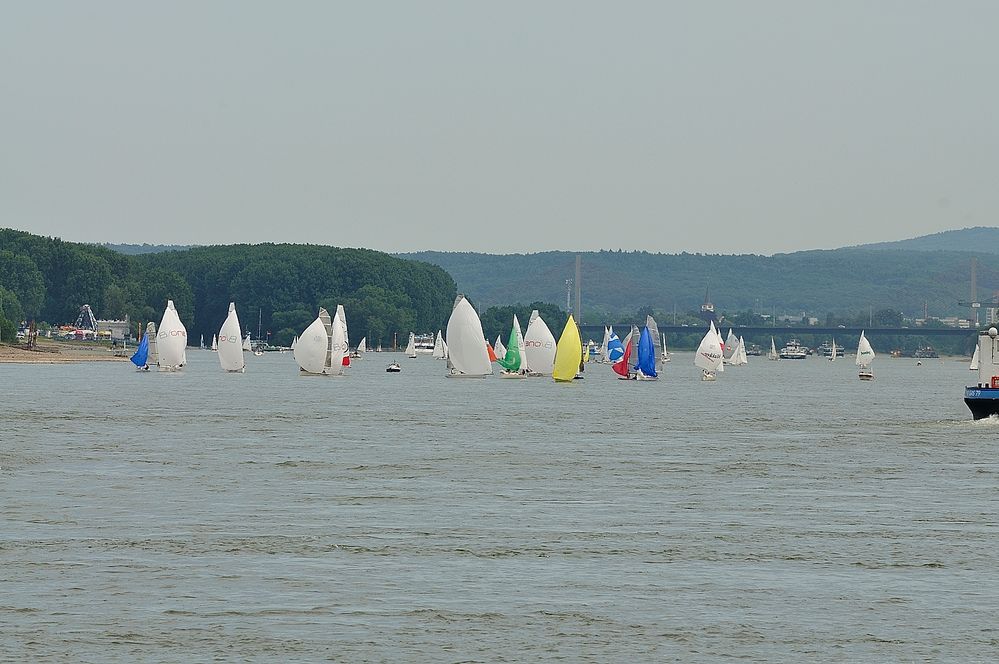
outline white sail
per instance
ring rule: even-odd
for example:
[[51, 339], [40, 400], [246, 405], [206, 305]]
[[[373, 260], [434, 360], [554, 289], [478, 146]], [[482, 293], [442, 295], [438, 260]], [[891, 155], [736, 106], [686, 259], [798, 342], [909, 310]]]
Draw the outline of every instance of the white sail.
[[724, 372], [725, 368], [724, 357], [724, 351], [725, 345], [722, 338], [720, 330], [714, 327], [713, 321], [711, 321], [711, 328], [715, 330], [715, 334], [717, 338], [719, 346], [722, 350], [723, 359], [721, 363], [717, 366], [717, 372]]
[[980, 346], [976, 345], [969, 369], [977, 371], [979, 368], [979, 347]]
[[448, 355], [448, 363], [451, 375], [482, 376], [491, 374], [492, 370], [479, 318], [471, 304], [459, 293], [447, 325]]
[[148, 353], [146, 366], [150, 367], [157, 366], [159, 362], [156, 325], [152, 322], [148, 322], [146, 328], [146, 335], [148, 339]]
[[724, 361], [730, 364], [732, 363], [732, 359], [737, 351], [738, 340], [734, 334], [733, 330], [731, 327], [725, 340], [725, 344], [723, 352]]
[[610, 339], [611, 332], [609, 327], [605, 326], [605, 329], [603, 339], [600, 350], [600, 360], [603, 362], [609, 362], [609, 351], [608, 347]]
[[321, 374], [326, 373], [328, 366], [327, 361], [330, 343], [328, 312], [324, 308], [320, 308], [318, 317], [303, 332], [300, 336], [293, 353], [295, 360], [303, 371], [314, 374]]
[[556, 340], [548, 327], [539, 314], [538, 310], [533, 310], [524, 338], [525, 342], [525, 353], [530, 371], [546, 376], [551, 375], [554, 363], [556, 348]]
[[363, 337], [357, 346], [356, 350], [358, 354], [362, 354], [367, 351], [366, 346], [366, 337]]
[[862, 332], [858, 346], [858, 349], [856, 359], [856, 365], [864, 367], [869, 366], [876, 356], [871, 346], [865, 335], [864, 330]]
[[496, 341], [494, 345], [494, 353], [496, 357], [501, 358], [505, 356], [507, 351], [505, 346], [501, 340], [501, 335], [498, 335]]
[[158, 337], [159, 365], [162, 369], [171, 370], [181, 369], [186, 363], [186, 329], [179, 317], [172, 300], [168, 300], [167, 306], [165, 310], [158, 329]]
[[248, 331], [245, 337], [242, 342], [242, 350], [247, 351], [252, 351], [252, 347], [251, 340], [249, 332]]
[[439, 330], [436, 336], [434, 349], [432, 355], [433, 358], [438, 359], [446, 359], [446, 346], [445, 346], [441, 330]]
[[213, 335], [212, 343], [211, 348], [212, 351], [217, 351], [218, 349], [217, 335]]
[[[336, 314], [332, 319], [340, 321], [341, 332], [343, 332], [343, 348], [340, 357], [341, 364], [344, 358], [350, 358], [350, 334], [347, 330], [347, 314], [343, 309], [343, 305], [339, 303], [336, 307]], [[350, 360], [348, 359], [345, 365], [350, 364]]]
[[417, 354], [415, 344], [415, 333], [411, 332], [409, 338], [407, 346], [405, 350], [406, 355], [411, 358], [416, 358]]
[[748, 357], [742, 335], [738, 337], [737, 346], [733, 359], [733, 364], [736, 366], [743, 366], [748, 364]]
[[772, 336], [771, 341], [771, 348], [767, 356], [768, 360], [779, 360], [779, 355], [776, 348], [774, 339]]
[[218, 356], [222, 369], [229, 372], [240, 372], [244, 370], [245, 366], [241, 341], [241, 330], [234, 303], [230, 302], [228, 314], [217, 336], [219, 341], [218, 350]]
[[702, 339], [695, 354], [694, 363], [698, 368], [708, 372], [712, 372], [720, 370], [723, 365], [723, 355], [719, 336], [712, 321], [710, 327]]
[[838, 352], [836, 344], [835, 339], [833, 339], [832, 342], [830, 361], [835, 361]]
[[294, 350], [297, 344], [298, 340], [298, 335], [295, 335], [291, 343], [291, 349]]
[[346, 324], [344, 320], [345, 316], [342, 305], [338, 305], [330, 326], [330, 352], [329, 365], [326, 372], [331, 375], [342, 375], [344, 368], [344, 358], [349, 356], [349, 349], [348, 345]]

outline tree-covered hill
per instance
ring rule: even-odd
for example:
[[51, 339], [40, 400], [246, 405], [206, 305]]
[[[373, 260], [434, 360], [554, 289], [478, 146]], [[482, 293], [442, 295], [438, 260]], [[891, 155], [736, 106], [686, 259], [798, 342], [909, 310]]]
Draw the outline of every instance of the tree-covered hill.
[[425, 263], [400, 259], [376, 251], [309, 245], [270, 244], [199, 247], [186, 250], [128, 256], [97, 245], [73, 243], [9, 229], [0, 229], [0, 316], [13, 320], [31, 318], [56, 324], [74, 321], [82, 304], [90, 304], [99, 318], [118, 319], [127, 315], [134, 321], [159, 321], [167, 299], [173, 299], [193, 343], [203, 334], [209, 340], [225, 319], [229, 301], [236, 301], [243, 327], [256, 337], [258, 314], [262, 331], [270, 331], [272, 343], [287, 344], [315, 318], [318, 305], [333, 310], [338, 303], [345, 305], [353, 341], [367, 334], [370, 343], [390, 343], [394, 332], [404, 337], [411, 331], [441, 328], [449, 315], [456, 290], [453, 279], [440, 268]]
[[[977, 255], [980, 298], [999, 288], [999, 254], [944, 251], [882, 251], [857, 248], [761, 256], [755, 255], [654, 254], [645, 252], [600, 251], [582, 253], [582, 317], [585, 322], [611, 321], [644, 305], [660, 312], [697, 310], [704, 301], [706, 290], [716, 308], [730, 312], [752, 309], [763, 312], [790, 313], [810, 312], [816, 315], [891, 307], [911, 315], [921, 314], [925, 303], [930, 315], [967, 314], [967, 309], [956, 304], [970, 297], [970, 258]], [[566, 279], [574, 278], [575, 252], [554, 252], [520, 255], [495, 255], [443, 252], [419, 252], [402, 256], [439, 265], [453, 276], [460, 289], [488, 305], [536, 301], [566, 303]]]
[[876, 250], [948, 251], [971, 251], [985, 253], [999, 254], [999, 228], [993, 227], [975, 227], [955, 230], [951, 230], [904, 240], [863, 245], [857, 248]]

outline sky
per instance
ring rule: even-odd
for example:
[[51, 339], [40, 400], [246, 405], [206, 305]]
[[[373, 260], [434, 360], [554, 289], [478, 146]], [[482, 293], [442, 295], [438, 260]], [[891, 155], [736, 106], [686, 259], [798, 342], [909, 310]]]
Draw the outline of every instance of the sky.
[[943, 2], [917, 0], [610, 2], [581, 1], [425, 2], [100, 1], [5, 2], [0, 32], [0, 225], [74, 241], [163, 244], [314, 243], [398, 252], [432, 250], [516, 253], [556, 250], [640, 249], [652, 252], [775, 253], [901, 239], [956, 228], [999, 225], [999, 90], [994, 69], [999, 59], [999, 3], [990, 0]]

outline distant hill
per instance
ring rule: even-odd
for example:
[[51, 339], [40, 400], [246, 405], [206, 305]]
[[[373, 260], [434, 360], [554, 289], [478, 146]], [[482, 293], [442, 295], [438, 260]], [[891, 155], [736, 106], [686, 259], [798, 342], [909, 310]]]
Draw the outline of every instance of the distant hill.
[[116, 252], [127, 255], [136, 255], [167, 252], [170, 251], [183, 251], [199, 245], [159, 245], [143, 243], [144, 244], [121, 244], [103, 243], [98, 245]]
[[[615, 251], [581, 252], [583, 320], [588, 323], [613, 320], [647, 305], [659, 313], [698, 311], [707, 290], [716, 309], [730, 313], [749, 310], [782, 314], [854, 313], [874, 309], [891, 308], [912, 316], [922, 313], [924, 304], [931, 315], [968, 314], [957, 302], [969, 298], [970, 256], [978, 255], [978, 283], [983, 297], [999, 287], [999, 254], [946, 251], [880, 250], [861, 247], [824, 251], [810, 251], [770, 256], [746, 255], [660, 254]], [[444, 268], [478, 306], [540, 301], [566, 305], [566, 279], [573, 278], [576, 252], [550, 252], [522, 255], [495, 255], [453, 252], [421, 252], [400, 256], [427, 262]]]
[[999, 227], [974, 227], [956, 230], [951, 230], [904, 240], [863, 245], [854, 248], [874, 250], [946, 251], [974, 252], [999, 254]]

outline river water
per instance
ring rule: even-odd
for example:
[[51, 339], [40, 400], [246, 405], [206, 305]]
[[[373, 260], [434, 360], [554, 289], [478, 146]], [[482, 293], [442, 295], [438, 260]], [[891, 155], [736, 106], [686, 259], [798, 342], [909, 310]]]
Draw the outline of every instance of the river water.
[[[290, 353], [249, 357], [246, 375], [223, 374], [211, 352], [191, 350], [184, 374], [139, 374], [123, 363], [0, 367], [5, 386], [0, 424], [0, 659], [6, 661], [533, 661], [999, 661], [999, 464], [995, 463], [999, 421], [973, 422], [961, 399], [963, 386], [975, 378], [962, 361], [878, 358], [874, 383], [859, 382], [851, 359], [768, 362], [762, 357], [702, 384], [689, 354], [675, 354], [658, 383], [618, 382], [607, 366], [590, 365], [583, 381], [446, 380], [439, 360], [370, 353], [342, 378], [300, 377]], [[383, 372], [396, 357], [404, 366], [400, 375]]]

